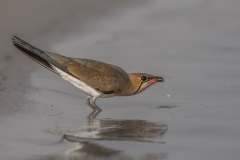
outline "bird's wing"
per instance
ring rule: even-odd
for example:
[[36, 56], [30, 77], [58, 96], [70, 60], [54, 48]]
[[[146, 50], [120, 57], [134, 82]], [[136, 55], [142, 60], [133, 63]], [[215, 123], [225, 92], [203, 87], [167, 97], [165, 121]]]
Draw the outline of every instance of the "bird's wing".
[[52, 59], [56, 61], [60, 64], [67, 67], [67, 69], [71, 74], [79, 79], [86, 84], [103, 93], [107, 94], [116, 93], [121, 91], [124, 85], [129, 79], [128, 75], [127, 74], [124, 70], [119, 67], [101, 62], [93, 60], [87, 59], [71, 58], [67, 57], [57, 54], [49, 52], [46, 52]]
[[86, 59], [71, 58], [57, 54], [41, 50], [35, 47], [23, 40], [15, 36], [14, 35], [12, 39], [14, 45], [25, 54], [32, 59], [43, 66], [52, 71], [59, 74], [52, 66], [56, 67], [64, 72], [81, 80], [81, 81], [97, 90], [106, 94], [115, 93], [121, 91], [124, 85], [129, 79], [129, 78], [126, 72], [120, 68], [116, 66], [97, 61]]

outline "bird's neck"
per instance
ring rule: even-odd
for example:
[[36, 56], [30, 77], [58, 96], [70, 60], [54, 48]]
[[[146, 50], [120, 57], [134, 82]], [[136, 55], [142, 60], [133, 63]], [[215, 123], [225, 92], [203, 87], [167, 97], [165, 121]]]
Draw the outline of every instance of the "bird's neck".
[[123, 96], [127, 96], [134, 95], [138, 89], [139, 88], [139, 84], [138, 81], [137, 83], [135, 79], [130, 76], [132, 75], [129, 75], [129, 78], [127, 82], [126, 80], [126, 83], [123, 88], [121, 93]]

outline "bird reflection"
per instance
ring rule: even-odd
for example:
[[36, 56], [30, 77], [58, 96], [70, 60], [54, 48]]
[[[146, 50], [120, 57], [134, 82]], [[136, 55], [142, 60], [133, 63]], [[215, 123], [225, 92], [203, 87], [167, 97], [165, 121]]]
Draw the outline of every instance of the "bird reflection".
[[87, 140], [106, 140], [133, 141], [146, 142], [159, 143], [163, 143], [165, 142], [157, 141], [157, 137], [158, 138], [162, 136], [166, 133], [168, 128], [166, 124], [157, 123], [151, 122], [149, 122], [145, 120], [129, 120], [107, 119], [93, 119], [95, 120], [90, 120], [87, 125], [86, 129], [76, 133], [73, 135], [64, 135], [63, 138], [67, 140], [71, 137], [71, 138], [74, 137], [75, 141], [81, 142]]
[[[115, 157], [123, 157], [121, 150], [117, 149], [109, 148], [98, 143], [98, 141], [130, 141], [150, 143], [157, 143], [164, 144], [165, 142], [160, 141], [161, 137], [167, 132], [168, 128], [166, 124], [157, 123], [151, 122], [144, 120], [130, 120], [108, 119], [95, 119], [87, 122], [87, 127], [76, 133], [72, 135], [66, 134], [63, 136], [63, 140], [74, 143], [75, 147], [65, 152], [66, 156], [76, 156], [93, 157], [91, 156], [104, 158]], [[167, 154], [157, 153], [160, 154], [156, 157], [161, 157], [160, 159], [165, 159], [163, 158]], [[147, 155], [141, 155], [141, 157], [145, 157]]]

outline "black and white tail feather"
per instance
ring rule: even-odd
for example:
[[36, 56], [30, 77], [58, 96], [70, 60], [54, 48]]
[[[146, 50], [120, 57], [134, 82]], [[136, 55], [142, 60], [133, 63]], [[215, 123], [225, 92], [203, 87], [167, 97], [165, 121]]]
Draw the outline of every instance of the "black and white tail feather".
[[59, 74], [52, 66], [56, 67], [61, 70], [65, 72], [70, 74], [66, 66], [64, 66], [60, 64], [54, 60], [45, 52], [35, 47], [21, 39], [15, 36], [13, 36], [12, 41], [13, 41], [13, 45], [30, 58], [46, 68], [57, 74]]

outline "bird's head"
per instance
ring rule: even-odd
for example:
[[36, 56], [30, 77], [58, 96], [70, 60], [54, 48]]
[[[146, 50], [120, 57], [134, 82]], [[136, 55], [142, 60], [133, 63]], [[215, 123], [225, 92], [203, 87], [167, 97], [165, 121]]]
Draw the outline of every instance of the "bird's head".
[[158, 76], [154, 76], [149, 74], [143, 73], [130, 73], [129, 75], [128, 73], [131, 82], [132, 88], [131, 87], [132, 93], [132, 94], [136, 94], [140, 93], [152, 85], [158, 82], [164, 82], [164, 79], [162, 77]]

